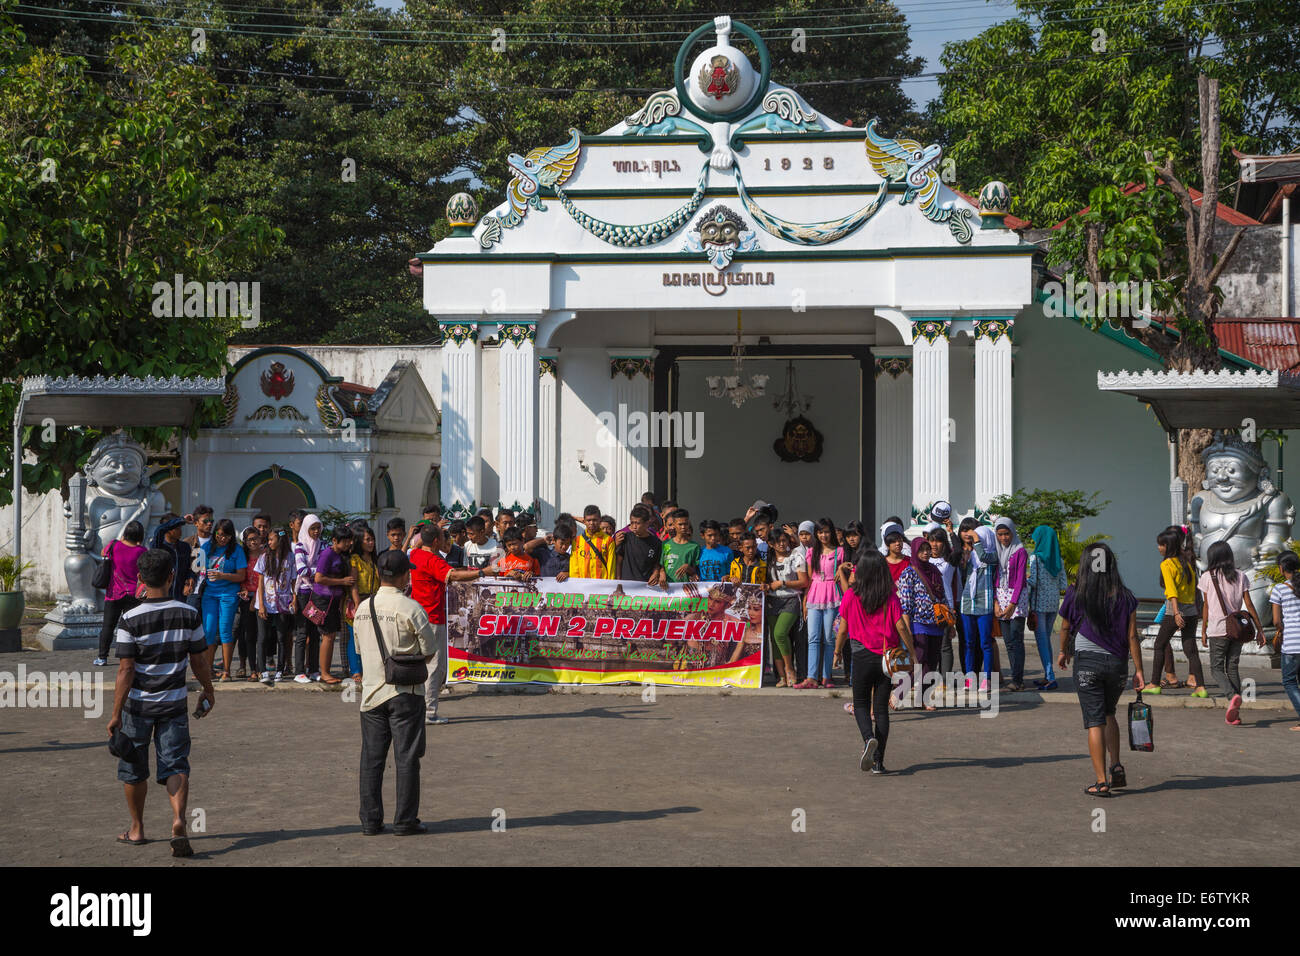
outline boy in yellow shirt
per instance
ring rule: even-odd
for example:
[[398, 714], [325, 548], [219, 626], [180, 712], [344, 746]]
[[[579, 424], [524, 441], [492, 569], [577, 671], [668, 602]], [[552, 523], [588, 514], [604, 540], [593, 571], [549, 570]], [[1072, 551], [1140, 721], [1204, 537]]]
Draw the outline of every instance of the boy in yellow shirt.
[[570, 561], [569, 577], [576, 578], [614, 579], [615, 573], [614, 538], [601, 530], [601, 512], [598, 506], [589, 505], [583, 511], [583, 524], [586, 530], [575, 538]]

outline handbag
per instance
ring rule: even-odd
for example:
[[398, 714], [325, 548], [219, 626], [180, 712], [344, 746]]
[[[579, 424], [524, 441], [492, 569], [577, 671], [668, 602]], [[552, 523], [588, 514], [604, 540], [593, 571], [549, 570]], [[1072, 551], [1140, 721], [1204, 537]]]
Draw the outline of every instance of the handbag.
[[956, 618], [948, 604], [937, 596], [926, 579], [921, 575], [922, 582], [930, 596], [936, 625], [947, 628], [956, 625]]
[[316, 603], [316, 594], [307, 594], [303, 609], [303, 615], [310, 621], [318, 627], [324, 625], [332, 598], [327, 598], [325, 608]]
[[104, 557], [95, 568], [91, 583], [95, 588], [106, 591], [111, 586], [113, 575], [113, 545], [115, 541], [110, 544]]
[[[1226, 638], [1229, 640], [1243, 642], [1252, 640], [1256, 637], [1253, 617], [1239, 608], [1226, 614], [1225, 621]], [[1226, 610], [1227, 606], [1221, 591], [1218, 577], [1214, 572], [1210, 572], [1215, 591], [1221, 606]]]
[[1153, 733], [1153, 715], [1151, 707], [1141, 701], [1141, 692], [1139, 689], [1137, 699], [1128, 705], [1129, 750], [1150, 752], [1154, 750]]
[[375, 609], [375, 596], [371, 594], [368, 603], [372, 619], [372, 624], [379, 647], [384, 666], [385, 683], [396, 685], [422, 685], [427, 681], [428, 675], [427, 665], [422, 654], [407, 654], [389, 655]]

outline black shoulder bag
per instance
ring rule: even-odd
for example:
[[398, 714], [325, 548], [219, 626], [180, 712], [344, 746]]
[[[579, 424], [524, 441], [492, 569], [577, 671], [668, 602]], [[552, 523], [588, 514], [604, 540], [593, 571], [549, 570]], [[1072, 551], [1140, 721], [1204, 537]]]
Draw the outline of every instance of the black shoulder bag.
[[390, 655], [385, 644], [375, 608], [375, 599], [372, 593], [368, 602], [372, 620], [372, 624], [379, 646], [384, 666], [385, 682], [394, 685], [423, 685], [428, 677], [427, 665], [422, 654], [404, 654]]
[[107, 590], [112, 583], [113, 575], [113, 547], [114, 541], [109, 545], [105, 555], [95, 569], [91, 582], [94, 587], [101, 590]]

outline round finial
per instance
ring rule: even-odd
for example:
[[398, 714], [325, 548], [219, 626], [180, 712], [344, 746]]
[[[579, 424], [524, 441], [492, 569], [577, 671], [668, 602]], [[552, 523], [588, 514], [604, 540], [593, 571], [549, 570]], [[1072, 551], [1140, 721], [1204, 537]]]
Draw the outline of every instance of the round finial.
[[478, 207], [472, 196], [464, 192], [458, 192], [447, 201], [446, 212], [450, 224], [454, 229], [472, 229], [478, 221]]
[[752, 65], [746, 56], [731, 43], [732, 22], [729, 17], [717, 17], [714, 21], [716, 36], [715, 44], [697, 56], [684, 77], [690, 99], [700, 109], [712, 114], [725, 114], [737, 109], [746, 103], [754, 91], [758, 78]]
[[982, 216], [1004, 216], [1009, 213], [1010, 203], [1010, 196], [1008, 188], [1002, 181], [991, 181], [982, 188], [979, 197], [979, 211]]

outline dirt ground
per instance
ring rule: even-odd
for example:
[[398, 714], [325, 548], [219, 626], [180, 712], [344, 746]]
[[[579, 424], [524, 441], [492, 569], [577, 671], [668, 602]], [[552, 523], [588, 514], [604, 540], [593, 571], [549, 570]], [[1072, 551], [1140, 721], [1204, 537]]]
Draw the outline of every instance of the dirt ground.
[[[1158, 709], [1155, 753], [1124, 753], [1131, 787], [1112, 800], [1099, 800], [1081, 792], [1092, 779], [1078, 705], [1007, 696], [994, 719], [958, 709], [895, 714], [886, 761], [893, 774], [875, 778], [858, 770], [861, 740], [842, 698], [703, 693], [642, 699], [639, 688], [627, 693], [502, 695], [460, 690], [441, 707], [451, 724], [429, 728], [420, 809], [430, 834], [412, 838], [359, 835], [357, 773], [360, 743], [357, 706], [334, 694], [255, 688], [220, 695], [212, 716], [190, 724], [193, 733], [191, 811], [201, 811], [193, 859], [173, 862], [164, 839], [136, 849], [113, 842], [128, 821], [114, 761], [105, 747], [107, 714], [93, 720], [71, 708], [5, 709], [0, 727], [0, 862], [11, 865], [130, 866], [425, 864], [897, 864], [1058, 865], [1062, 864], [1277, 865], [1294, 862], [1293, 829], [1280, 809], [1291, 805], [1300, 776], [1295, 715], [1279, 710], [1243, 711], [1244, 726], [1230, 729], [1218, 709]], [[145, 835], [165, 838], [170, 815], [162, 787], [150, 787]], [[392, 819], [391, 767], [384, 802]]]

